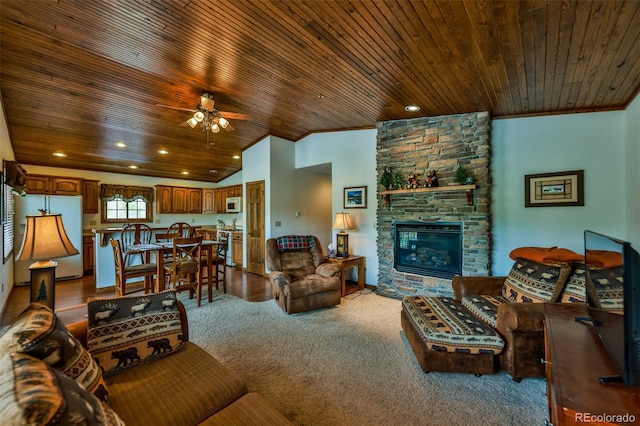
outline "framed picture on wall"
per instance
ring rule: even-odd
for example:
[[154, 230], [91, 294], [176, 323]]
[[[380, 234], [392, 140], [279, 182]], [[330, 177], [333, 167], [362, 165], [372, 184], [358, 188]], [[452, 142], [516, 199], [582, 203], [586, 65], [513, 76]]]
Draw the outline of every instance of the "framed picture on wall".
[[573, 171], [525, 175], [525, 207], [575, 206], [584, 206], [584, 170], [577, 170]]
[[358, 186], [356, 187], [344, 187], [344, 208], [367, 208], [367, 186]]

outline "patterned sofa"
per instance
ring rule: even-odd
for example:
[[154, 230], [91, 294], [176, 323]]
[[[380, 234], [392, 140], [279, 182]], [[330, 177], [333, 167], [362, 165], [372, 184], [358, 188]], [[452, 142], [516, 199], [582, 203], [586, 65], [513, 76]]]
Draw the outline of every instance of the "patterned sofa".
[[[454, 299], [417, 296], [408, 297], [403, 300], [402, 327], [420, 364], [424, 371], [445, 371], [481, 374], [494, 372], [500, 367], [518, 381], [525, 377], [544, 377], [544, 365], [540, 362], [544, 358], [543, 303], [584, 303], [586, 282], [584, 260], [582, 256], [567, 249], [528, 247], [514, 250], [510, 255], [515, 261], [508, 277], [455, 277], [452, 282]], [[617, 265], [601, 265], [589, 294], [596, 294], [605, 309], [616, 311], [622, 307], [622, 292], [616, 277], [620, 272]]]
[[273, 297], [283, 311], [289, 314], [304, 312], [334, 306], [340, 304], [341, 296], [341, 270], [338, 264], [325, 262], [323, 252], [317, 237], [309, 235], [288, 235], [275, 238], [271, 238], [266, 241], [265, 247], [267, 266], [270, 272], [269, 277]]
[[12, 424], [75, 424], [80, 418], [86, 424], [127, 425], [291, 425], [289, 421], [258, 394], [249, 392], [241, 376], [219, 363], [215, 358], [189, 340], [186, 312], [173, 290], [150, 295], [95, 300], [88, 303], [88, 321], [65, 326], [50, 309], [40, 303], [32, 303], [0, 339], [0, 419], [12, 419]]

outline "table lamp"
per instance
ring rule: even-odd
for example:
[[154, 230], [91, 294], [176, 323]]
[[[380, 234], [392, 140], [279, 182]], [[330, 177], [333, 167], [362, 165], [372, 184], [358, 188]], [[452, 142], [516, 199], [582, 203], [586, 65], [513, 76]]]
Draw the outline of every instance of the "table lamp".
[[336, 217], [332, 229], [340, 229], [340, 232], [336, 234], [336, 242], [337, 246], [336, 255], [338, 257], [349, 257], [348, 248], [348, 233], [345, 232], [345, 230], [354, 229], [353, 225], [351, 221], [349, 213], [340, 212], [336, 214]]
[[55, 269], [59, 263], [49, 259], [78, 255], [78, 251], [69, 240], [63, 225], [61, 214], [46, 214], [46, 210], [40, 210], [41, 215], [27, 215], [26, 230], [20, 251], [15, 261], [37, 261], [28, 267], [31, 272], [31, 293], [30, 302], [42, 302], [54, 310], [55, 284]]

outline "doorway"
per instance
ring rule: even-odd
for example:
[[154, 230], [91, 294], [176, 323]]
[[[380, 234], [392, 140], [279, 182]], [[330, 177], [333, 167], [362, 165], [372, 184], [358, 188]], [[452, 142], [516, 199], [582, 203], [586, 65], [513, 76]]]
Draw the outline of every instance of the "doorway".
[[261, 275], [265, 274], [264, 246], [265, 226], [265, 180], [246, 183], [246, 219], [247, 260], [247, 272]]

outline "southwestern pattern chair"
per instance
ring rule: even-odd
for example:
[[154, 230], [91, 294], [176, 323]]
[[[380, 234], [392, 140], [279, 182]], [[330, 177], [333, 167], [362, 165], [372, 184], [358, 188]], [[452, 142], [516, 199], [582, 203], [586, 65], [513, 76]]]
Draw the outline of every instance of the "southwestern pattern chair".
[[325, 263], [324, 256], [318, 239], [314, 236], [287, 235], [276, 238], [268, 239], [265, 246], [267, 266], [270, 272], [269, 278], [274, 299], [287, 314], [309, 311], [339, 305], [341, 298], [341, 288], [340, 265], [331, 263]]

